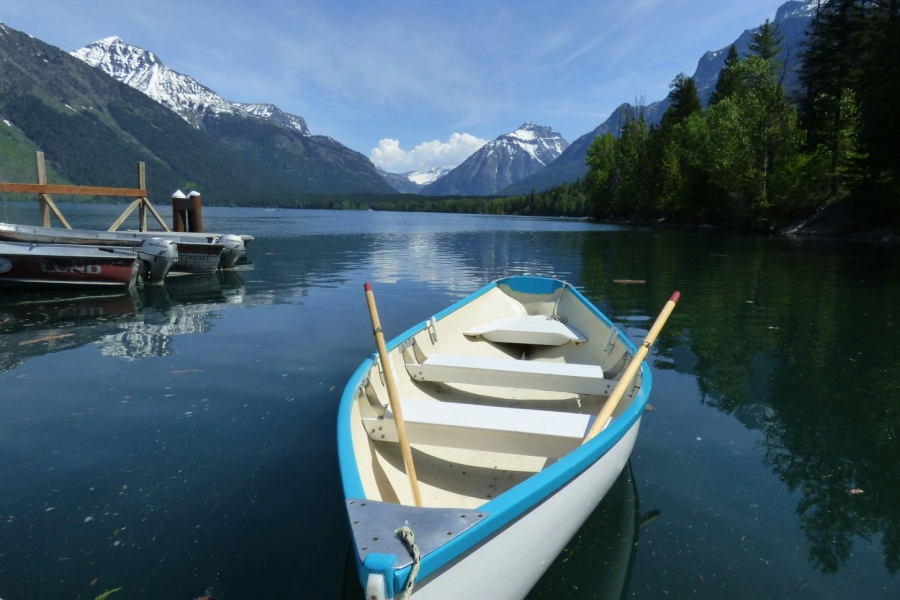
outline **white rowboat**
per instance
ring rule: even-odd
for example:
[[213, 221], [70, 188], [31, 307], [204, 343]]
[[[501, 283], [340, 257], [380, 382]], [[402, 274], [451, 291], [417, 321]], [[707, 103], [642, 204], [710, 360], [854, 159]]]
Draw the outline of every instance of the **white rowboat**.
[[[418, 600], [462, 598], [522, 599], [602, 499], [628, 461], [652, 385], [648, 365], [641, 363], [603, 430], [583, 444], [583, 440], [633, 357], [642, 355], [622, 331], [572, 287], [561, 281], [537, 277], [512, 277], [495, 282], [405, 332], [385, 345], [403, 417], [395, 422], [380, 358], [374, 354], [355, 371], [342, 395], [337, 431], [340, 467], [360, 582], [368, 600], [401, 598], [411, 583], [411, 595]], [[417, 507], [399, 443], [402, 434], [408, 440], [422, 501]]]

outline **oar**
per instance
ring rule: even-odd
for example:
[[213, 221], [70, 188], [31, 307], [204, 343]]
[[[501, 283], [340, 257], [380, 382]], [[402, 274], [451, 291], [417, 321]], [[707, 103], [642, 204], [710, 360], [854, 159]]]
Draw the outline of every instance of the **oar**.
[[391, 410], [398, 434], [400, 448], [403, 460], [416, 506], [422, 507], [422, 502], [408, 439], [402, 414], [399, 398], [394, 379], [394, 375], [386, 348], [373, 293], [370, 285], [367, 281], [364, 287], [379, 356], [384, 373], [385, 381], [388, 393]]
[[604, 405], [582, 443], [584, 444], [602, 431], [637, 372], [655, 340], [673, 310], [680, 297], [680, 292], [676, 291], [672, 295], [657, 318], [640, 347], [620, 378], [618, 383]]

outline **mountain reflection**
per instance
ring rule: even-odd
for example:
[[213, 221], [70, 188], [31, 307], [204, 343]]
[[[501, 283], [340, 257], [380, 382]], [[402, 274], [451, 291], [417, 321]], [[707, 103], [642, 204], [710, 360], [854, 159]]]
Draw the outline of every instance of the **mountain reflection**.
[[[116, 294], [29, 293], [5, 295], [0, 307], [0, 370], [7, 371], [16, 368], [31, 358], [91, 344], [99, 344], [102, 355], [130, 360], [145, 357], [163, 356], [173, 353], [171, 345], [174, 336], [208, 332], [216, 311], [230, 304], [244, 304], [247, 299], [243, 280], [237, 272], [220, 272], [207, 275], [189, 275], [169, 277], [164, 286], [147, 286]], [[254, 299], [253, 303], [266, 303], [265, 296]]]
[[[760, 431], [765, 463], [799, 499], [796, 510], [809, 543], [809, 562], [824, 573], [834, 573], [848, 562], [858, 539], [882, 544], [885, 566], [893, 576], [900, 566], [900, 465], [900, 375], [895, 328], [900, 326], [897, 302], [900, 292], [897, 259], [876, 246], [842, 247], [833, 250], [829, 243], [760, 237], [736, 238], [667, 233], [663, 235], [592, 235], [585, 247], [583, 284], [588, 297], [607, 300], [623, 315], [656, 310], [675, 288], [685, 296], [657, 343], [653, 368], [674, 370], [695, 377], [703, 404], [733, 416], [747, 428]], [[614, 285], [616, 278], [647, 279], [646, 285]]]

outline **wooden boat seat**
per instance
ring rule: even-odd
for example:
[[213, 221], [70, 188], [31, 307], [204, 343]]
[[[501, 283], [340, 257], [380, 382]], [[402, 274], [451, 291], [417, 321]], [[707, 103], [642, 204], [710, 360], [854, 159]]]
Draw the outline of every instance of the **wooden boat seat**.
[[[570, 452], [581, 443], [594, 417], [590, 415], [421, 400], [402, 398], [401, 403], [409, 443], [487, 451], [558, 458]], [[370, 436], [374, 440], [398, 442], [397, 433], [392, 414], [388, 408], [383, 419], [374, 416], [362, 418]]]
[[558, 320], [541, 315], [522, 315], [489, 321], [464, 331], [464, 335], [471, 337], [481, 337], [491, 342], [536, 345], [559, 346], [572, 342], [581, 343], [588, 341], [581, 333]]
[[420, 364], [407, 362], [406, 367], [410, 376], [417, 381], [430, 382], [455, 383], [564, 392], [569, 393], [607, 395], [612, 391], [616, 381], [604, 379], [602, 367], [593, 365], [481, 357], [460, 355], [434, 354]]

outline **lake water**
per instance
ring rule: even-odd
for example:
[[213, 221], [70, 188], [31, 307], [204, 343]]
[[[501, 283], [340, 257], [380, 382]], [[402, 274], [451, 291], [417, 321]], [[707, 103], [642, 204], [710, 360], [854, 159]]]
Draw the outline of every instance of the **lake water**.
[[[345, 382], [374, 346], [363, 290], [364, 281], [372, 282], [388, 339], [498, 277], [534, 273], [568, 280], [638, 341], [674, 289], [683, 294], [652, 355], [654, 386], [629, 469], [532, 593], [531, 598], [899, 598], [900, 562], [900, 249], [894, 245], [602, 226], [580, 221], [431, 214], [206, 208], [206, 230], [253, 234], [252, 268], [224, 277], [181, 277], [133, 296], [55, 299], [51, 296], [0, 294], [0, 599], [93, 599], [107, 589], [122, 588], [111, 599], [363, 598], [347, 567], [350, 548], [336, 458], [335, 431], [337, 405]], [[107, 228], [124, 207], [104, 205], [61, 206], [72, 226]], [[37, 204], [7, 204], [4, 221], [38, 224]], [[643, 284], [615, 284], [616, 279], [645, 280]]]

